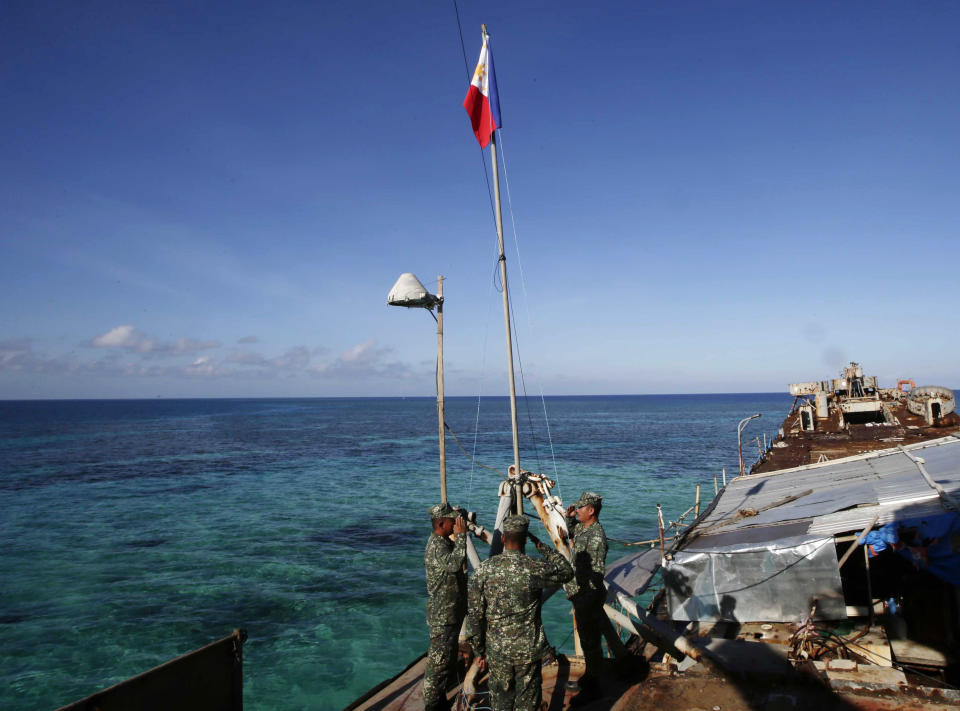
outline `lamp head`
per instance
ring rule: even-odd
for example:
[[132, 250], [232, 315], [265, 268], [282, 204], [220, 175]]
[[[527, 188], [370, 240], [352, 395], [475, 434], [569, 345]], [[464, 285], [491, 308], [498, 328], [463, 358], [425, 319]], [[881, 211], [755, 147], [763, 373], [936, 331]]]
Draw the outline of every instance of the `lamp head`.
[[431, 309], [442, 301], [437, 296], [430, 294], [416, 276], [411, 273], [402, 273], [388, 295], [387, 304], [393, 306], [401, 306], [409, 308], [422, 308]]

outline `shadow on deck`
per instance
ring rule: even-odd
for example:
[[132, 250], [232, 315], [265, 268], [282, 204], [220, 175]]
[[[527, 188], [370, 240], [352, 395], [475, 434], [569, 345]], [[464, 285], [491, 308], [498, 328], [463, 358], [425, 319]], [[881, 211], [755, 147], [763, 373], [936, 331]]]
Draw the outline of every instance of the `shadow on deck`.
[[[543, 711], [641, 711], [687, 711], [721, 709], [725, 711], [786, 711], [790, 709], [814, 709], [818, 711], [874, 711], [900, 709], [932, 711], [957, 707], [931, 699], [906, 698], [899, 689], [854, 688], [838, 694], [813, 670], [797, 670], [783, 655], [769, 649], [769, 645], [735, 640], [714, 640], [708, 648], [709, 660], [692, 666], [680, 674], [675, 667], [658, 663], [648, 664], [641, 656], [618, 662], [609, 659], [602, 685], [602, 695], [587, 702], [565, 688], [566, 680], [579, 678], [583, 672], [582, 658], [559, 656], [557, 663], [543, 667]], [[425, 660], [420, 658], [395, 678], [348, 707], [349, 711], [421, 711], [423, 707], [421, 688]], [[473, 707], [489, 707], [485, 678], [481, 678]], [[454, 708], [469, 709], [455, 688], [448, 696]]]

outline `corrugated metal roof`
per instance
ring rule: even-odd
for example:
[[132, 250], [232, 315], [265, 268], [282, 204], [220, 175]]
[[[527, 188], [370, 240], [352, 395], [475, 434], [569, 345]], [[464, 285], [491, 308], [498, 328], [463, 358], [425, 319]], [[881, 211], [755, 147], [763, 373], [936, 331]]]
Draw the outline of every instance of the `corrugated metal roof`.
[[[793, 521], [809, 521], [809, 534], [830, 534], [863, 529], [879, 513], [879, 525], [894, 520], [946, 511], [943, 501], [922, 475], [917, 464], [904, 451], [893, 449], [766, 474], [739, 477], [730, 482], [709, 514], [697, 529], [699, 535], [724, 533], [751, 527], [769, 527], [770, 541], [781, 537], [775, 525]], [[950, 436], [939, 440], [905, 447], [910, 454], [923, 460], [928, 473], [950, 496], [960, 491], [960, 438]], [[748, 509], [758, 511], [754, 516], [742, 516], [737, 512]]]
[[944, 509], [935, 493], [932, 498], [920, 502], [891, 504], [859, 508], [818, 517], [811, 521], [808, 531], [812, 535], [836, 534], [851, 531], [861, 531], [873, 521], [874, 516], [878, 516], [878, 521], [873, 528], [877, 528], [893, 521], [929, 516], [943, 513]]

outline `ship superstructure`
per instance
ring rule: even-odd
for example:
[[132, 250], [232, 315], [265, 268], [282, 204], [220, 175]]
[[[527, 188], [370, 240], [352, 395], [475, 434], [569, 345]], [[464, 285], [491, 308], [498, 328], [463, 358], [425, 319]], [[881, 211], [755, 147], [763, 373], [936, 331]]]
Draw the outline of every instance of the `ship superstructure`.
[[865, 376], [859, 363], [851, 362], [837, 379], [796, 383], [789, 385], [789, 393], [794, 396], [793, 406], [785, 419], [775, 440], [750, 471], [754, 473], [762, 473], [905, 445], [929, 441], [957, 431], [960, 419], [955, 411], [955, 395], [951, 389], [940, 386], [915, 387], [912, 380], [901, 380], [893, 388], [880, 388], [876, 376]]

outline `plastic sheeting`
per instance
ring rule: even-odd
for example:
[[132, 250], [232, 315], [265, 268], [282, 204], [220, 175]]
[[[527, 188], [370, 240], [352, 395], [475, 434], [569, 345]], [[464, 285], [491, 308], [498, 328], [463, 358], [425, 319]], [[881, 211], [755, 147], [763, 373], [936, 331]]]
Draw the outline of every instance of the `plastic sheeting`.
[[605, 580], [610, 590], [610, 595], [614, 597], [619, 592], [631, 597], [641, 594], [647, 590], [654, 575], [660, 567], [660, 560], [661, 554], [659, 549], [649, 549], [626, 556], [606, 566]]
[[667, 561], [663, 574], [671, 619], [678, 621], [781, 622], [799, 622], [807, 618], [816, 599], [815, 619], [846, 619], [846, 609], [833, 538], [827, 537], [784, 547], [767, 546], [733, 552], [728, 550], [676, 553], [673, 561]]
[[955, 586], [960, 586], [960, 514], [952, 512], [939, 515], [895, 521], [869, 533], [864, 539], [873, 557], [889, 546], [913, 563], [916, 568], [925, 569]]

